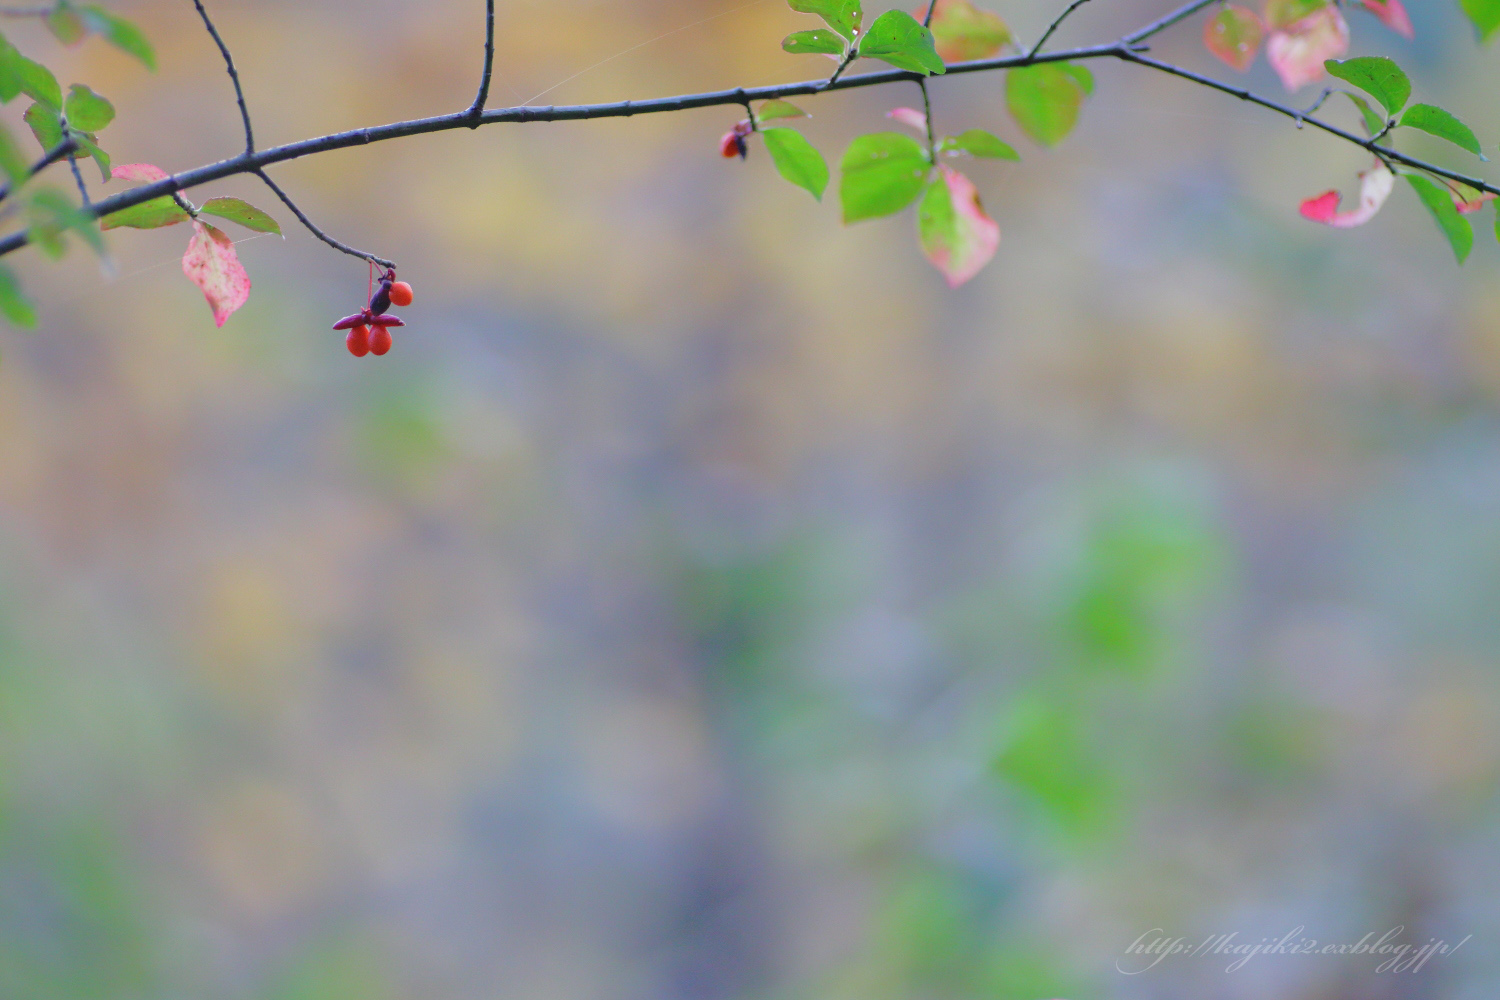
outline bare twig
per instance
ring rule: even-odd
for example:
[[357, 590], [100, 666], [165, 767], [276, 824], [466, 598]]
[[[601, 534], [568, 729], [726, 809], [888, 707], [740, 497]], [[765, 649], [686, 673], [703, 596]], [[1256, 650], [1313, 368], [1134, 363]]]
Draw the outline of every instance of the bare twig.
[[346, 254], [379, 264], [388, 269], [393, 269], [397, 266], [391, 261], [347, 245], [331, 237], [314, 224], [286, 193], [262, 170], [257, 169], [253, 171], [282, 201], [314, 236], [334, 248]]
[[480, 117], [486, 104], [491, 82], [494, 57], [494, 34], [495, 12], [494, 0], [486, 0], [486, 39], [484, 63], [478, 93], [469, 110], [469, 114], [473, 121], [472, 127], [476, 128], [481, 124]]
[[926, 79], [922, 78], [918, 82], [921, 90], [924, 106], [924, 117], [929, 158], [933, 164], [937, 164], [937, 151], [934, 127], [932, 116], [932, 107]]
[[1044, 45], [1072, 13], [1090, 0], [1072, 0], [1068, 7], [1053, 21], [1030, 51], [1029, 55], [1034, 58], [1041, 50]]
[[207, 12], [201, 0], [193, 0], [195, 6], [212, 38], [220, 50], [233, 84], [244, 127], [247, 154], [253, 154], [255, 149], [252, 124], [239, 76], [230, 52]]
[[78, 164], [76, 154], [69, 154], [67, 159], [80, 194], [82, 205], [85, 211], [89, 210], [92, 206], [87, 187]]
[[1192, 0], [1171, 13], [1122, 38], [1121, 41], [1124, 46], [1131, 47], [1169, 28], [1219, 0]]

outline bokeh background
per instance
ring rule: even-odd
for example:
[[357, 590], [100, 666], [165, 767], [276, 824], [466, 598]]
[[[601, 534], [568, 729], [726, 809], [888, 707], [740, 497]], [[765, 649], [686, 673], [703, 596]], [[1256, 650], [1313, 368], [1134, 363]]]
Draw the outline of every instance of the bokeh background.
[[[1495, 793], [1500, 744], [1500, 248], [1486, 234], [1463, 270], [1406, 190], [1366, 229], [1343, 234], [1301, 222], [1295, 205], [1364, 169], [1359, 152], [1233, 101], [1127, 66], [1096, 64], [1100, 85], [1075, 136], [1054, 153], [1031, 147], [1004, 116], [998, 75], [936, 82], [939, 128], [990, 127], [1023, 149], [1024, 162], [970, 170], [1006, 236], [994, 264], [956, 293], [918, 255], [910, 215], [853, 227], [778, 178], [760, 148], [743, 165], [715, 155], [733, 110], [443, 133], [278, 166], [273, 173], [331, 233], [396, 259], [419, 293], [389, 357], [352, 360], [330, 322], [363, 304], [367, 269], [312, 240], [257, 184], [238, 178], [197, 192], [241, 195], [272, 211], [288, 231], [239, 246], [256, 290], [222, 331], [179, 269], [184, 230], [113, 234], [114, 280], [88, 255], [18, 265], [43, 308], [39, 331], [0, 331], [0, 989], [5, 1000], [645, 1000], [1022, 1000], [1098, 998], [1482, 999], [1500, 986], [1500, 854]], [[483, 7], [478, 2], [210, 2], [242, 72], [262, 144], [457, 109], [473, 97]], [[809, 21], [780, 3], [505, 0], [492, 105], [613, 100], [816, 77], [828, 67], [777, 45]], [[184, 169], [236, 151], [240, 127], [218, 54], [185, 1], [121, 4], [158, 45], [156, 75], [95, 40], [67, 52], [23, 22], [4, 23], [11, 38], [117, 102], [105, 145], [117, 159]], [[1356, 51], [1397, 55], [1431, 99], [1500, 139], [1500, 54], [1477, 46], [1449, 0], [1413, 3], [1414, 44], [1353, 13]], [[1142, 934], [1276, 940], [1297, 928], [1323, 943], [1405, 928], [1394, 941], [1468, 943], [1412, 976], [1360, 957], [1169, 958], [1146, 973], [1124, 953]], [[900, 86], [809, 99], [806, 131], [830, 158], [916, 94]], [[1156, 0], [1112, 0], [1083, 9], [1058, 42], [1110, 39], [1168, 8]], [[1157, 53], [1217, 74], [1194, 23], [1159, 41]], [[1059, 3], [1000, 5], [1022, 38], [1034, 38]], [[1262, 59], [1251, 82], [1279, 92]]]

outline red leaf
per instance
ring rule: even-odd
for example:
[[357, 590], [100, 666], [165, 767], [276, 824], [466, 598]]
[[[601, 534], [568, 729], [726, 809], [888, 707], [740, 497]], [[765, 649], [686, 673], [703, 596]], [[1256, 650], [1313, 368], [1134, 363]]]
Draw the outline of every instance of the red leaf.
[[211, 309], [217, 326], [222, 327], [229, 316], [243, 305], [247, 299], [251, 288], [250, 279], [238, 259], [233, 243], [227, 235], [211, 225], [195, 220], [193, 235], [183, 259], [183, 270], [186, 276], [202, 290]]
[[1242, 6], [1228, 5], [1205, 25], [1205, 45], [1211, 53], [1238, 71], [1245, 72], [1252, 65], [1264, 35], [1264, 30], [1260, 18], [1252, 11]]
[[1339, 228], [1353, 228], [1364, 224], [1374, 217], [1391, 194], [1395, 184], [1395, 175], [1383, 164], [1378, 164], [1370, 170], [1360, 175], [1362, 183], [1359, 208], [1344, 212], [1337, 212], [1341, 199], [1338, 191], [1332, 190], [1303, 202], [1300, 207], [1300, 213], [1309, 220]]
[[1362, 0], [1362, 6], [1389, 28], [1409, 39], [1414, 38], [1414, 28], [1401, 0]]
[[1330, 5], [1270, 35], [1267, 50], [1268, 59], [1290, 92], [1324, 78], [1326, 60], [1341, 57], [1348, 52], [1350, 38], [1348, 24], [1337, 7]]
[[149, 164], [133, 164], [115, 165], [112, 169], [112, 178], [143, 183], [147, 183], [166, 179], [169, 175], [159, 167]]

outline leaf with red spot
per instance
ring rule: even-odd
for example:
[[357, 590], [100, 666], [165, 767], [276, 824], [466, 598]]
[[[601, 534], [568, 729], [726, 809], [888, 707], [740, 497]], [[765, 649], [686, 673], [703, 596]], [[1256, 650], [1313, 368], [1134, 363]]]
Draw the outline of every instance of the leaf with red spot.
[[946, 165], [938, 165], [939, 175], [931, 181], [919, 208], [918, 219], [920, 242], [925, 255], [944, 275], [950, 287], [956, 288], [969, 280], [994, 256], [1000, 241], [1000, 227], [984, 211], [975, 187], [965, 175]]
[[1362, 0], [1362, 6], [1389, 28], [1409, 39], [1414, 38], [1414, 28], [1401, 0]]
[[1383, 164], [1378, 164], [1361, 175], [1360, 207], [1344, 212], [1338, 212], [1341, 197], [1338, 191], [1332, 190], [1314, 198], [1307, 199], [1300, 205], [1300, 214], [1309, 220], [1340, 228], [1352, 228], [1365, 224], [1377, 214], [1394, 189], [1395, 175]]
[[1290, 92], [1323, 79], [1326, 61], [1343, 56], [1349, 50], [1350, 35], [1348, 25], [1339, 8], [1329, 5], [1304, 18], [1272, 32], [1267, 47], [1268, 59]]
[[1211, 53], [1233, 68], [1241, 72], [1248, 71], [1254, 61], [1264, 36], [1264, 30], [1261, 20], [1253, 11], [1239, 5], [1227, 5], [1214, 17], [1207, 22], [1205, 29], [1205, 45]]
[[241, 307], [247, 299], [251, 288], [251, 282], [239, 260], [232, 241], [226, 234], [209, 224], [195, 220], [193, 235], [183, 259], [183, 273], [202, 290], [213, 312], [216, 325], [222, 327], [230, 315]]
[[1450, 191], [1456, 208], [1460, 215], [1472, 214], [1478, 211], [1487, 203], [1496, 199], [1497, 195], [1457, 182], [1449, 182]]

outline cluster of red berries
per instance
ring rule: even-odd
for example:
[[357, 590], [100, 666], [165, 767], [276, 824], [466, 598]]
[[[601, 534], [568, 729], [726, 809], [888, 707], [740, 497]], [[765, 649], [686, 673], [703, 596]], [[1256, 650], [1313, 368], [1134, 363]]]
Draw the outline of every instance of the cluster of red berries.
[[389, 328], [405, 326], [403, 319], [386, 311], [393, 305], [403, 307], [410, 305], [414, 299], [410, 283], [395, 280], [395, 272], [392, 268], [381, 276], [378, 287], [373, 292], [366, 308], [357, 313], [344, 317], [334, 324], [333, 330], [347, 330], [346, 344], [350, 353], [360, 358], [367, 354], [384, 355], [392, 348], [393, 340]]
[[720, 147], [720, 154], [725, 158], [734, 158], [737, 154], [742, 160], [747, 157], [748, 151], [745, 138], [754, 130], [753, 124], [748, 118], [736, 124], [733, 129], [721, 138]]

